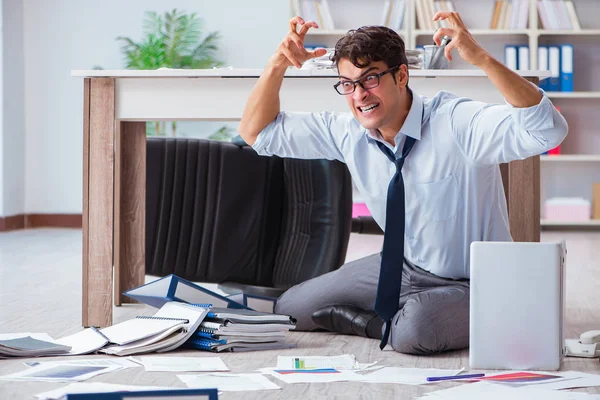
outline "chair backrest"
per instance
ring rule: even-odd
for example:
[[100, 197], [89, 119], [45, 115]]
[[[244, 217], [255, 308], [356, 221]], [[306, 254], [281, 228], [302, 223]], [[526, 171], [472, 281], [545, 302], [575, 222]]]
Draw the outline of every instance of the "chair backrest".
[[331, 271], [342, 265], [345, 259], [352, 221], [352, 187], [350, 175], [346, 165], [337, 161], [284, 159], [284, 200], [283, 224], [273, 273], [273, 287], [288, 288], [296, 284]]
[[173, 273], [191, 281], [212, 282], [232, 281], [252, 285], [286, 288], [339, 267], [344, 262], [351, 226], [351, 181], [346, 166], [338, 162], [322, 160], [297, 160], [258, 156], [251, 147], [199, 139], [148, 138], [147, 144], [146, 253], [146, 273], [153, 275], [164, 276]]

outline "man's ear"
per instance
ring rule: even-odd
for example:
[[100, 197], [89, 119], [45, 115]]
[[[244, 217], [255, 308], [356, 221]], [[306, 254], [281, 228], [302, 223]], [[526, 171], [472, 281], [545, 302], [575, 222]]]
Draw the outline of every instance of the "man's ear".
[[403, 64], [402, 65], [401, 64], [396, 72], [396, 79], [400, 87], [406, 87], [408, 82], [408, 69], [407, 65]]

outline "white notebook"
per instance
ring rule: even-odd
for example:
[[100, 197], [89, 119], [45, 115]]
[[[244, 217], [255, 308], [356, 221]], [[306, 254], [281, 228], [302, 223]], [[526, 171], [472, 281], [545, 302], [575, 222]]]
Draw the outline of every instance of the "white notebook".
[[163, 333], [167, 331], [173, 331], [183, 327], [188, 323], [187, 319], [150, 316], [138, 316], [138, 317], [101, 329], [100, 332], [112, 343], [123, 345]]

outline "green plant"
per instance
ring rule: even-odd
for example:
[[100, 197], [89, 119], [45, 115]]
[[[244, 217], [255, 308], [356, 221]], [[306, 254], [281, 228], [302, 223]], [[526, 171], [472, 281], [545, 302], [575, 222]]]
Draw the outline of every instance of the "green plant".
[[217, 43], [221, 35], [217, 32], [210, 32], [203, 39], [202, 20], [195, 13], [187, 14], [174, 9], [170, 12], [165, 12], [164, 17], [152, 11], [145, 12], [144, 27], [144, 38], [138, 44], [130, 38], [121, 36], [116, 39], [122, 43], [121, 49], [125, 56], [126, 68], [135, 69], [184, 68], [203, 69], [223, 65], [214, 57], [218, 48]]
[[[126, 68], [131, 69], [186, 68], [191, 69], [203, 69], [221, 66], [222, 62], [214, 58], [218, 48], [217, 43], [220, 37], [219, 32], [211, 32], [204, 36], [202, 27], [203, 21], [194, 13], [189, 14], [174, 9], [161, 15], [149, 10], [145, 14], [143, 29], [144, 36], [139, 43], [127, 37], [120, 36], [116, 39], [122, 43], [121, 50], [125, 56]], [[156, 121], [153, 127], [148, 123], [148, 135], [165, 135], [165, 123]], [[171, 132], [175, 137], [176, 129], [176, 124], [174, 120], [171, 124]]]
[[211, 140], [222, 141], [229, 141], [236, 134], [236, 130], [232, 128], [227, 126], [223, 126], [214, 133], [207, 138]]

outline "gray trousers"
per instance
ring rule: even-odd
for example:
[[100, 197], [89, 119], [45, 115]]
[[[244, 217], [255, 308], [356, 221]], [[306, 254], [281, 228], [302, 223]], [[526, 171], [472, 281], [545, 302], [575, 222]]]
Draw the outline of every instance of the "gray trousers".
[[[469, 281], [448, 279], [439, 277], [409, 263], [404, 263], [399, 310], [393, 318], [389, 343], [396, 352], [412, 354], [429, 354], [443, 351], [467, 348], [469, 340]], [[301, 283], [287, 290], [277, 301], [275, 312], [290, 315], [297, 320], [296, 330], [308, 331], [318, 329], [311, 319], [312, 312], [324, 307], [334, 305], [353, 305], [366, 310], [373, 310], [377, 289], [381, 258], [380, 252], [373, 255], [347, 263], [337, 270]]]

